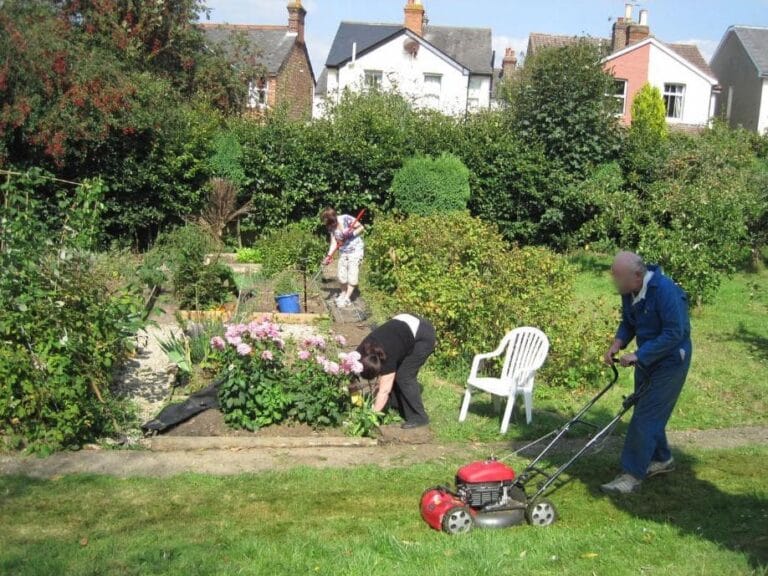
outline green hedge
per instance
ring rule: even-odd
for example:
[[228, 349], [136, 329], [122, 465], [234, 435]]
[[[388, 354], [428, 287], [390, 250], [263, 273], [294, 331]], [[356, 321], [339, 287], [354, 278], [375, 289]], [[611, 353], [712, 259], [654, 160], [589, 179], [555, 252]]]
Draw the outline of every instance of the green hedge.
[[470, 194], [469, 171], [460, 159], [450, 154], [444, 154], [436, 158], [428, 157], [417, 157], [407, 160], [401, 169], [395, 173], [390, 191], [394, 205], [398, 210], [407, 214], [428, 215], [466, 209]]

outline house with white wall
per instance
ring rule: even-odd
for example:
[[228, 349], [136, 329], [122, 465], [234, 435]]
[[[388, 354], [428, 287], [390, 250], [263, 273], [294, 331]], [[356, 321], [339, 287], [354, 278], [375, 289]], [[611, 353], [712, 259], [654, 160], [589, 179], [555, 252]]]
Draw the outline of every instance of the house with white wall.
[[395, 90], [411, 101], [414, 107], [435, 110], [450, 115], [459, 115], [490, 107], [494, 59], [491, 29], [435, 26], [428, 23], [424, 6], [417, 0], [407, 0], [403, 24], [385, 24], [341, 22], [315, 92], [315, 116], [321, 116], [327, 103], [338, 102], [345, 90], [357, 92], [373, 89]]
[[[627, 3], [624, 16], [615, 20], [611, 38], [586, 38], [586, 40], [598, 44], [605, 55], [603, 62], [604, 68], [616, 78], [614, 95], [617, 101], [617, 113], [624, 124], [631, 124], [631, 113], [634, 97], [646, 83], [659, 89], [664, 98], [667, 122], [670, 127], [697, 129], [708, 125], [714, 116], [717, 97], [720, 91], [719, 82], [695, 45], [663, 42], [651, 35], [647, 10], [641, 10], [637, 21], [633, 17], [633, 5]], [[529, 36], [528, 57], [543, 49], [561, 47], [576, 42], [580, 38], [533, 33]]]
[[710, 64], [722, 85], [722, 92], [718, 104], [718, 115], [724, 118], [734, 127], [742, 127], [762, 134], [768, 130], [768, 27], [740, 26], [732, 26], [726, 32], [713, 56]]

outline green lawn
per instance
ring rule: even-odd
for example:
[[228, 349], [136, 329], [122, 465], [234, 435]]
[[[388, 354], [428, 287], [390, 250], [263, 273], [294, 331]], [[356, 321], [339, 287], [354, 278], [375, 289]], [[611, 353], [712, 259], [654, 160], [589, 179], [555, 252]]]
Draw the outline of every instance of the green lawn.
[[562, 519], [551, 528], [518, 527], [501, 531], [479, 531], [455, 538], [430, 530], [419, 517], [417, 501], [424, 488], [451, 479], [459, 460], [402, 469], [361, 468], [340, 470], [295, 469], [291, 471], [223, 478], [188, 475], [165, 479], [119, 479], [91, 476], [73, 476], [47, 481], [8, 477], [0, 480], [0, 573], [11, 575], [194, 575], [213, 574], [272, 575], [321, 574], [325, 575], [566, 574], [667, 574], [677, 576], [707, 574], [764, 574], [768, 556], [768, 486], [764, 480], [768, 464], [768, 448], [699, 452], [680, 455], [677, 473], [647, 482], [642, 494], [613, 500], [599, 495], [598, 484], [614, 473], [613, 459], [601, 453], [586, 459], [574, 471], [573, 480], [551, 496]]
[[[768, 424], [768, 271], [752, 274], [740, 274], [725, 280], [715, 302], [691, 313], [694, 348], [693, 363], [686, 386], [670, 422], [671, 429], [701, 429]], [[424, 377], [426, 405], [433, 419], [433, 428], [438, 438], [451, 441], [464, 440], [487, 441], [499, 440], [499, 418], [487, 395], [479, 395], [473, 402], [467, 421], [461, 425], [457, 421], [467, 370], [448, 375], [429, 372]], [[545, 433], [563, 421], [594, 393], [595, 389], [571, 391], [559, 388], [548, 388], [544, 382], [536, 388], [534, 402], [534, 421], [532, 426], [526, 426], [520, 414], [508, 434], [508, 438], [532, 438]], [[618, 296], [614, 296], [608, 271], [609, 259], [580, 257], [576, 261], [581, 267], [576, 287], [576, 297], [581, 302], [610, 311], [619, 305]], [[621, 396], [631, 390], [631, 372], [623, 369], [620, 384], [596, 408], [594, 415], [597, 421], [608, 417], [620, 405]]]

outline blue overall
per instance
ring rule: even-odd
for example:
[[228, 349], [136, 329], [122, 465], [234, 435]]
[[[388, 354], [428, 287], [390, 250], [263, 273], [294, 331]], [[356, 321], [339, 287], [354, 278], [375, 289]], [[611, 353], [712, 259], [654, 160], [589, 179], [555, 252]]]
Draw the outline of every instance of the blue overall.
[[635, 390], [643, 383], [645, 378], [650, 378], [649, 386], [639, 399], [634, 408], [621, 457], [623, 470], [640, 479], [645, 478], [649, 464], [653, 461], [667, 461], [672, 457], [664, 430], [684, 384], [691, 361], [692, 348], [687, 294], [656, 266], [648, 266], [653, 275], [648, 282], [645, 298], [634, 304], [632, 295], [622, 295], [622, 319], [616, 335], [625, 348], [634, 337], [638, 347], [636, 353], [640, 367], [635, 370]]

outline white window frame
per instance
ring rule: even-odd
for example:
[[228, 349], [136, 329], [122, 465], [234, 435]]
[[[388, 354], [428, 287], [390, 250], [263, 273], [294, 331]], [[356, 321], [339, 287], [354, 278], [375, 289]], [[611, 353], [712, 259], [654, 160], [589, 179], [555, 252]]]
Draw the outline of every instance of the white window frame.
[[439, 108], [441, 102], [442, 88], [442, 75], [434, 73], [426, 73], [423, 75], [424, 81], [423, 102], [427, 105], [434, 108]]
[[[665, 105], [665, 115], [668, 120], [682, 120], [684, 116], [685, 97], [686, 91], [686, 85], [681, 83], [664, 83], [663, 97]], [[679, 105], [672, 104], [672, 99], [679, 100]], [[673, 114], [670, 114], [670, 108], [674, 105]]]
[[364, 72], [364, 85], [366, 89], [381, 89], [383, 86], [383, 71], [381, 70], [366, 69]]
[[262, 77], [255, 80], [251, 80], [248, 85], [248, 95], [247, 104], [249, 109], [264, 109], [268, 108], [269, 96], [269, 78], [265, 77]]
[[609, 95], [611, 97], [622, 103], [621, 105], [620, 111], [615, 112], [615, 116], [623, 116], [626, 114], [626, 110], [628, 87], [628, 80], [619, 78], [614, 79], [614, 87], [618, 87], [620, 82], [623, 86], [623, 90], [621, 94], [619, 94], [618, 90], [614, 90], [614, 93]]
[[468, 87], [467, 108], [470, 110], [475, 111], [480, 109], [480, 105], [483, 89], [483, 79], [480, 77], [470, 77], [468, 81]]

